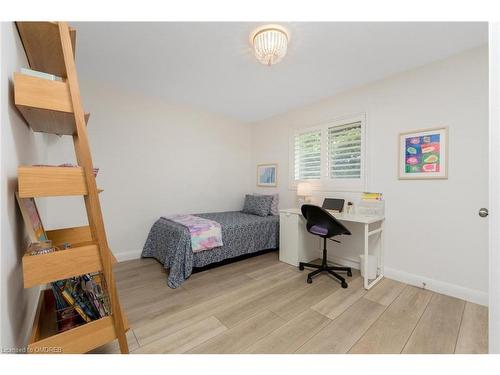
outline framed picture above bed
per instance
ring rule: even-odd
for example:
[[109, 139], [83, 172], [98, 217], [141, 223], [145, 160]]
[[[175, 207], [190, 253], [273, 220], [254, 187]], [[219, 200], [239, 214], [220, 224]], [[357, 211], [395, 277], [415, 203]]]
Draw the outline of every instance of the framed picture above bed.
[[447, 167], [448, 163], [448, 127], [441, 127], [443, 128], [426, 129], [399, 134], [399, 179], [446, 179], [448, 175]]
[[277, 187], [277, 182], [278, 164], [258, 164], [257, 167], [257, 186], [262, 187]]

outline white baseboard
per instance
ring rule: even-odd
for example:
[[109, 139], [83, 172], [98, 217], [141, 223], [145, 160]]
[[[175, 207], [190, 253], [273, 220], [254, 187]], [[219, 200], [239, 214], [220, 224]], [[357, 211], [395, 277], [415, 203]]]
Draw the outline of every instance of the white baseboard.
[[[458, 298], [474, 303], [486, 306], [488, 305], [488, 294], [489, 293], [468, 288], [418, 275], [409, 273], [391, 268], [385, 267], [384, 275], [388, 278], [421, 288], [424, 287], [426, 289], [453, 297]], [[328, 260], [340, 265], [357, 269], [360, 269], [360, 261], [352, 258], [335, 256], [328, 254]]]
[[385, 267], [384, 274], [388, 278], [408, 284], [426, 289], [453, 297], [458, 298], [474, 303], [486, 306], [488, 305], [488, 293], [481, 291], [467, 288], [442, 281], [428, 278], [423, 276], [413, 274], [391, 268]]
[[[339, 265], [356, 269], [360, 270], [360, 261], [349, 257], [341, 257], [328, 254], [327, 259], [332, 262]], [[322, 254], [320, 257], [321, 258]]]
[[129, 260], [140, 259], [141, 257], [142, 249], [138, 249], [140, 250], [135, 250], [113, 253], [116, 258], [118, 262], [128, 261]]

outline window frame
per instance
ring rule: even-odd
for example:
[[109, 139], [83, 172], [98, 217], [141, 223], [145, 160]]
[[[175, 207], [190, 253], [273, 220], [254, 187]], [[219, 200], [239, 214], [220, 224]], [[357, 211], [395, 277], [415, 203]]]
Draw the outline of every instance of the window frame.
[[[307, 127], [291, 129], [289, 137], [289, 190], [297, 190], [297, 185], [301, 182], [308, 182], [311, 186], [313, 191], [366, 191], [366, 164], [367, 158], [366, 133], [366, 114], [359, 114], [341, 117], [316, 125]], [[328, 129], [332, 127], [340, 127], [349, 125], [356, 122], [361, 122], [361, 159], [360, 179], [344, 178], [330, 178], [328, 171], [329, 164], [328, 153]], [[320, 163], [321, 175], [320, 179], [312, 180], [295, 180], [295, 138], [298, 134], [321, 130], [321, 150]]]

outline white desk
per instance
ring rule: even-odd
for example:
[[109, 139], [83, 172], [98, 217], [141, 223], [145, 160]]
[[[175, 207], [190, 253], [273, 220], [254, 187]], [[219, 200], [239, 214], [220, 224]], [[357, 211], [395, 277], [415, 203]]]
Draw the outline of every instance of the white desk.
[[[317, 258], [320, 251], [318, 237], [311, 234], [306, 231], [305, 221], [299, 208], [280, 210], [280, 260], [297, 267], [299, 262], [308, 262]], [[340, 221], [356, 223], [364, 225], [364, 264], [360, 264], [360, 267], [364, 267], [364, 285], [365, 289], [369, 289], [382, 279], [384, 272], [383, 243], [383, 229], [385, 217], [381, 216], [351, 215], [343, 213], [338, 213], [329, 211], [334, 217]], [[377, 277], [372, 280], [367, 279], [367, 263], [369, 251], [369, 237], [379, 234], [378, 249], [379, 251]], [[378, 228], [370, 230], [370, 224], [380, 223]]]

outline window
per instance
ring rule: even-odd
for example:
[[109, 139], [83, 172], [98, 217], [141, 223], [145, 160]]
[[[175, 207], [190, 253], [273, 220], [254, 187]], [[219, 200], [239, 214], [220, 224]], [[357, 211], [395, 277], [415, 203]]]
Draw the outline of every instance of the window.
[[297, 134], [294, 141], [294, 150], [295, 158], [294, 162], [295, 168], [294, 172], [295, 180], [316, 180], [321, 178], [321, 131], [311, 131], [303, 133]]
[[364, 169], [365, 139], [364, 116], [359, 116], [333, 121], [313, 128], [299, 129], [294, 131], [290, 138], [290, 187], [294, 189], [299, 181], [309, 181], [316, 190], [335, 190], [339, 189], [354, 190], [363, 190], [365, 178]]
[[357, 122], [341, 126], [328, 127], [328, 175], [330, 179], [340, 178], [355, 179], [361, 179], [361, 173], [362, 135], [361, 126], [361, 122]]

